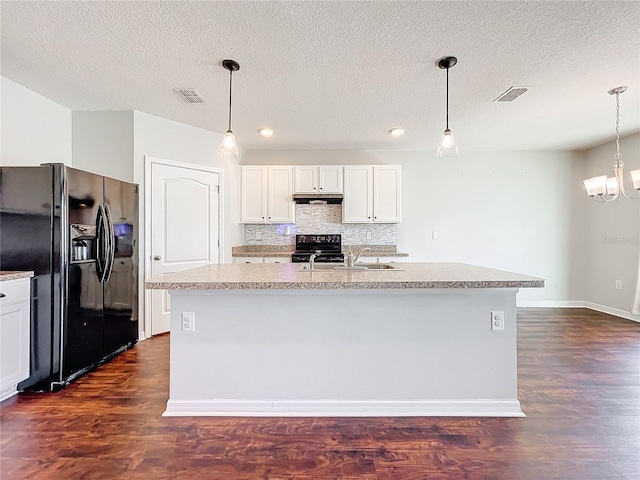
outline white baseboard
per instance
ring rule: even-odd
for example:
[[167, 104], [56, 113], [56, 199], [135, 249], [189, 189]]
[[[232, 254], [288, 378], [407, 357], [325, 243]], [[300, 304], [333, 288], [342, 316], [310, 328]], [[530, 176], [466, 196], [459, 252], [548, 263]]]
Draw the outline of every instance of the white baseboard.
[[586, 307], [597, 311], [619, 317], [638, 322], [640, 322], [640, 315], [634, 315], [629, 312], [623, 310], [594, 303], [590, 302], [586, 302]]
[[518, 400], [471, 400], [395, 401], [356, 401], [322, 400], [294, 401], [283, 400], [277, 401], [258, 400], [254, 401], [212, 400], [193, 401], [175, 400], [170, 399], [162, 416], [223, 416], [272, 417], [342, 417], [437, 416], [509, 417], [525, 417]]
[[586, 308], [630, 320], [640, 322], [640, 315], [635, 315], [623, 310], [594, 303], [585, 301], [517, 301], [517, 308]]
[[586, 301], [517, 301], [515, 305], [519, 308], [534, 308], [538, 307], [545, 308], [586, 308]]

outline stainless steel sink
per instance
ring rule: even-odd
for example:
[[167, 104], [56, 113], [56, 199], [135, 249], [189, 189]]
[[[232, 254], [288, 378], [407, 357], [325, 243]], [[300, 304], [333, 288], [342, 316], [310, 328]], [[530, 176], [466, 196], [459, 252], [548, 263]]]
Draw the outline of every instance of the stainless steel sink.
[[[352, 268], [343, 264], [314, 264], [314, 271], [358, 271], [381, 270], [403, 270], [394, 264], [380, 263], [356, 263]], [[300, 271], [310, 271], [310, 266], [306, 262], [297, 269]]]

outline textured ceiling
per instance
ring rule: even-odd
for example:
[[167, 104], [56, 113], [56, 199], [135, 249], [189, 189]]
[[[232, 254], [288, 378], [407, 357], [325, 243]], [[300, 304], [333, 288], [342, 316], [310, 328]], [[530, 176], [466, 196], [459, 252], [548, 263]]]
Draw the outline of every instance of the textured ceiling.
[[[227, 127], [228, 73], [220, 64], [227, 57], [241, 63], [233, 78], [233, 129], [244, 150], [353, 149], [378, 150], [434, 150], [444, 129], [446, 73], [435, 66], [439, 56], [458, 56], [458, 63], [450, 72], [450, 126], [461, 150], [583, 149], [613, 138], [615, 123], [615, 100], [606, 91], [622, 84], [630, 87], [621, 97], [621, 134], [640, 130], [640, 1], [498, 1], [494, 2], [412, 1], [237, 1], [125, 2], [1, 1], [1, 75], [73, 110], [137, 110], [222, 133]], [[531, 86], [529, 91], [512, 103], [494, 103], [494, 99], [512, 86]], [[172, 90], [176, 87], [196, 88], [206, 104], [188, 104]], [[262, 138], [256, 130], [267, 125], [276, 131], [270, 139]], [[402, 138], [391, 137], [387, 130], [400, 126], [407, 130]]]

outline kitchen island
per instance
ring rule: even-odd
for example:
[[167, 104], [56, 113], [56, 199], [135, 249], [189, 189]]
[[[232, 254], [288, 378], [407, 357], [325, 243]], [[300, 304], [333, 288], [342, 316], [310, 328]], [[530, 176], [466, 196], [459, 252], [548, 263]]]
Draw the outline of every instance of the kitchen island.
[[515, 301], [518, 288], [543, 288], [544, 279], [470, 265], [450, 263], [404, 263], [392, 270], [338, 270], [300, 271], [301, 264], [235, 264], [209, 265], [145, 282], [147, 288], [169, 289], [171, 296], [170, 398], [164, 415], [243, 416], [523, 416], [517, 394], [516, 315]]

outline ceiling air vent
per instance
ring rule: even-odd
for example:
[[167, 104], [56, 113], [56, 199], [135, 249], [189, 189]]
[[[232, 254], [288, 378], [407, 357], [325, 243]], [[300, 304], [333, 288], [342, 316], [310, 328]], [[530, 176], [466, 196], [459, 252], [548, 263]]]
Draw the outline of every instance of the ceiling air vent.
[[198, 93], [195, 89], [187, 88], [174, 88], [174, 92], [175, 91], [188, 103], [205, 103]]
[[531, 87], [525, 87], [513, 86], [494, 100], [494, 102], [511, 102], [526, 92]]

